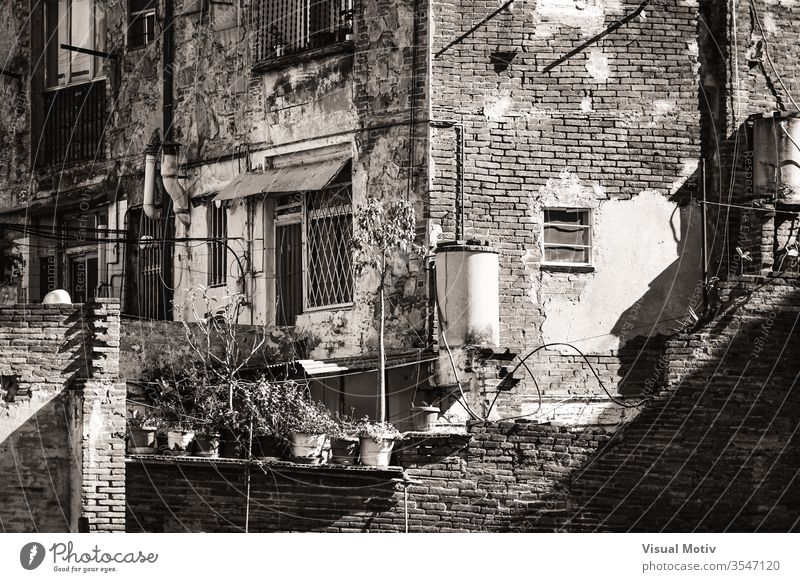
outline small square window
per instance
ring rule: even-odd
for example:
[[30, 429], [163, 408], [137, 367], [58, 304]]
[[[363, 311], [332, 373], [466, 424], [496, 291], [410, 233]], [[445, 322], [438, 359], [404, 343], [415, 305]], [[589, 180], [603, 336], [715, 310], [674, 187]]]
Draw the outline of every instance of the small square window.
[[592, 239], [591, 212], [586, 209], [549, 208], [544, 210], [544, 223], [543, 238], [544, 264], [549, 265], [580, 266], [589, 266], [592, 262]]
[[155, 12], [156, 4], [155, 0], [129, 0], [128, 4], [129, 8], [128, 49], [133, 50], [144, 47], [148, 45], [155, 40]]

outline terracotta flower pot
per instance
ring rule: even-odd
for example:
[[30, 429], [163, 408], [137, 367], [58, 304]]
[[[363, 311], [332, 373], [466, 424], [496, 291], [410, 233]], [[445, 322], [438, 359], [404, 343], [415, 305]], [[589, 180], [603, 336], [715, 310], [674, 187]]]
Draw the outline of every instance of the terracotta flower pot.
[[156, 428], [139, 427], [137, 428], [129, 428], [127, 448], [129, 454], [154, 454], [157, 452], [156, 437]]
[[293, 461], [310, 464], [319, 464], [322, 459], [322, 452], [326, 439], [326, 434], [314, 434], [296, 433], [291, 435], [290, 440], [290, 453]]
[[216, 434], [209, 435], [205, 434], [196, 434], [193, 443], [193, 454], [196, 456], [210, 458], [219, 458], [220, 439], [220, 435]]
[[421, 432], [430, 432], [434, 430], [439, 417], [440, 409], [434, 406], [415, 406], [410, 408], [414, 415], [414, 430]]
[[361, 464], [366, 466], [385, 467], [389, 466], [391, 456], [395, 442], [394, 439], [383, 438], [376, 440], [371, 437], [361, 437], [360, 442], [360, 446], [361, 450], [360, 455]]
[[335, 464], [346, 465], [352, 465], [357, 462], [359, 444], [358, 439], [335, 438], [331, 440], [331, 457], [330, 462]]
[[168, 455], [185, 456], [189, 454], [190, 448], [195, 435], [193, 430], [171, 430], [166, 432], [166, 446], [163, 452]]

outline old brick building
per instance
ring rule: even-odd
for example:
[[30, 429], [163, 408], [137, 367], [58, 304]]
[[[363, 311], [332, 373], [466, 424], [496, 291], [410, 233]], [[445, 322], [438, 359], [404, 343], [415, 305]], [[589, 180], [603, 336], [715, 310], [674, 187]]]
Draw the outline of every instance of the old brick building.
[[[439, 482], [416, 491], [419, 513], [436, 515], [452, 529], [566, 527], [623, 529], [629, 516], [616, 513], [639, 477], [624, 470], [627, 457], [603, 457], [607, 431], [621, 426], [649, 435], [660, 415], [639, 415], [642, 397], [715, 381], [708, 368], [686, 365], [701, 339], [677, 334], [696, 323], [706, 304], [718, 307], [704, 282], [731, 279], [723, 298], [756, 284], [739, 274], [784, 271], [771, 287], [780, 306], [794, 293], [796, 207], [766, 178], [753, 182], [753, 160], [769, 163], [754, 146], [754, 122], [780, 136], [781, 126], [753, 119], [777, 111], [791, 121], [798, 76], [793, 6], [756, 0], [734, 7], [715, 1], [518, 0], [513, 2], [321, 0], [243, 0], [232, 4], [201, 0], [55, 0], [3, 4], [0, 202], [5, 235], [17, 238], [25, 263], [17, 300], [36, 303], [51, 288], [64, 287], [77, 303], [95, 296], [120, 298], [123, 323], [122, 373], [137, 376], [152, 362], [181, 351], [168, 328], [151, 320], [191, 319], [207, 307], [190, 292], [202, 284], [219, 301], [238, 293], [247, 301], [240, 323], [265, 329], [282, 360], [312, 359], [347, 372], [314, 382], [314, 390], [330, 407], [373, 414], [377, 339], [375, 278], [368, 273], [354, 276], [347, 241], [354, 209], [370, 195], [386, 201], [408, 198], [417, 209], [419, 241], [429, 249], [455, 238], [486, 241], [499, 253], [499, 341], [496, 346], [444, 346], [435, 340], [442, 320], [435, 301], [430, 258], [399, 259], [393, 264], [388, 327], [390, 418], [403, 424], [411, 404], [435, 401], [443, 410], [443, 423], [462, 425], [470, 416], [502, 421], [525, 417], [535, 423], [472, 429], [473, 445], [446, 442], [406, 461], [421, 479], [435, 477], [422, 459], [468, 482], [452, 491]], [[472, 480], [489, 474], [494, 519], [462, 506]], [[594, 494], [615, 462], [624, 466], [604, 497]], [[770, 399], [792, 388], [791, 370], [783, 370]], [[660, 481], [646, 486], [636, 510], [644, 513]], [[739, 313], [709, 326], [726, 338]], [[682, 464], [679, 455], [652, 473], [656, 481]], [[660, 462], [654, 451], [672, 441], [663, 433], [645, 449]], [[511, 503], [509, 490], [532, 495], [528, 506]], [[515, 454], [494, 454], [493, 435]], [[496, 463], [495, 472], [470, 469], [470, 463]], [[191, 507], [192, 529], [207, 527]], [[146, 491], [137, 491], [142, 508], [152, 502]], [[566, 428], [531, 428], [549, 420]], [[743, 359], [750, 343], [729, 352]], [[708, 420], [720, 402], [707, 400]], [[791, 341], [794, 327], [779, 327]], [[400, 528], [390, 515], [385, 529]], [[756, 301], [773, 301], [761, 290]]]

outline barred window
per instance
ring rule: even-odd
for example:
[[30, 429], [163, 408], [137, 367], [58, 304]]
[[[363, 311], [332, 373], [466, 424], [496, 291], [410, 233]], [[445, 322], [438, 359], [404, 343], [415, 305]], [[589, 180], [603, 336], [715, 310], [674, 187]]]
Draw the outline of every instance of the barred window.
[[323, 190], [285, 195], [277, 199], [275, 217], [275, 259], [276, 325], [294, 325], [298, 315], [307, 309], [317, 309], [347, 306], [352, 303], [354, 282], [353, 259], [350, 246], [353, 230], [353, 221], [349, 164], [340, 174], [334, 184]]
[[208, 256], [208, 264], [207, 276], [208, 286], [220, 286], [226, 284], [227, 274], [227, 210], [226, 205], [209, 202], [206, 207], [207, 227], [207, 236], [209, 240], [207, 244]]
[[307, 305], [311, 308], [345, 305], [352, 302], [353, 290], [353, 276], [352, 253], [349, 247], [349, 242], [352, 237], [353, 225], [352, 207], [350, 186], [346, 185], [308, 194], [307, 201], [308, 276]]
[[133, 50], [145, 47], [155, 40], [156, 4], [156, 0], [128, 0], [129, 14], [128, 39], [128, 49]]
[[592, 259], [592, 230], [590, 218], [590, 211], [585, 209], [549, 208], [544, 210], [544, 231], [543, 236], [544, 264], [555, 265], [591, 265]]

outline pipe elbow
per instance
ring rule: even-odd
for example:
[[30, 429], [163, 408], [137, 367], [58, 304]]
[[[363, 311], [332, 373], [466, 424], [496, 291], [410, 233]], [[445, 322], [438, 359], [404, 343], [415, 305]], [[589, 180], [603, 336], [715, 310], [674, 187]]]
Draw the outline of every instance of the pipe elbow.
[[177, 218], [187, 227], [190, 223], [189, 206], [188, 195], [178, 179], [178, 170], [177, 155], [173, 153], [164, 153], [161, 168], [161, 172], [162, 182], [165, 190], [170, 197], [173, 203], [173, 210]]
[[147, 152], [145, 159], [145, 173], [144, 182], [143, 205], [143, 210], [146, 216], [153, 220], [158, 220], [161, 216], [161, 210], [155, 205], [156, 177], [156, 157], [155, 153]]

